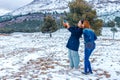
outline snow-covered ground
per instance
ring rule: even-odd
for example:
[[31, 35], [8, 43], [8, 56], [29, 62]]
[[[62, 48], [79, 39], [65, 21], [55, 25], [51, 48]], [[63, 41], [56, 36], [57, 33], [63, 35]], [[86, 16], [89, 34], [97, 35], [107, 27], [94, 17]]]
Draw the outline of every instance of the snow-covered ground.
[[41, 32], [33, 33], [22, 33], [16, 32], [16, 33], [0, 35], [0, 80], [120, 80], [120, 57], [119, 59], [120, 53], [119, 54], [120, 48], [120, 31], [115, 34], [115, 40], [112, 40], [112, 32], [108, 29], [110, 28], [105, 28], [102, 33], [103, 35], [98, 37], [98, 39], [96, 42], [97, 46], [90, 58], [93, 70], [93, 74], [89, 75], [84, 75], [80, 73], [83, 71], [84, 66], [83, 62], [84, 54], [84, 49], [83, 38], [80, 39], [81, 44], [80, 45], [79, 51], [80, 57], [80, 67], [78, 71], [73, 70], [69, 70], [69, 63], [66, 45], [68, 39], [70, 34], [66, 29], [61, 29], [57, 31], [52, 34], [54, 36], [50, 39], [49, 34], [42, 34]]

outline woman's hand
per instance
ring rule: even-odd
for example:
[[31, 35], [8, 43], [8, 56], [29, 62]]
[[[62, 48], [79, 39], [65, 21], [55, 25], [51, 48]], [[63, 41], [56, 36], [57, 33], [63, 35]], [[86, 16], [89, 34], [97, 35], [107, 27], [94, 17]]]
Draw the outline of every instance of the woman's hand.
[[68, 22], [63, 22], [63, 26], [66, 28], [69, 28], [70, 26]]

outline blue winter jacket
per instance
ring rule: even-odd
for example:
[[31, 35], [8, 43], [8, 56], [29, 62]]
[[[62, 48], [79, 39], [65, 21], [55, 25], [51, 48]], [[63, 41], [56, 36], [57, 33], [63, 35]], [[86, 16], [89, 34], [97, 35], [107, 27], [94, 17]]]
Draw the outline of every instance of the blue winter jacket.
[[80, 36], [81, 37], [83, 29], [81, 28], [75, 27], [71, 27], [68, 29], [71, 33], [71, 35], [66, 46], [68, 48], [75, 51], [78, 51], [80, 42], [79, 41]]
[[87, 48], [89, 48], [94, 49], [95, 47], [95, 42], [94, 42], [97, 38], [96, 34], [90, 29], [86, 28], [83, 30], [84, 40], [86, 49]]

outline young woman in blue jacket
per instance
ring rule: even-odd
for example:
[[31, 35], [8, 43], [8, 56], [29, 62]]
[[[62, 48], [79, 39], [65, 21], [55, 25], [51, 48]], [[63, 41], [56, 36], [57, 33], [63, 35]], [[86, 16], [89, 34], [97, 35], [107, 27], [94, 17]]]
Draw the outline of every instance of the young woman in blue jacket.
[[79, 67], [80, 58], [79, 57], [78, 51], [80, 43], [79, 38], [80, 38], [82, 34], [83, 28], [80, 28], [80, 24], [79, 22], [77, 27], [75, 26], [70, 26], [68, 22], [63, 22], [63, 26], [67, 28], [71, 33], [71, 34], [68, 41], [66, 46], [68, 49], [68, 55], [70, 63], [70, 68], [73, 69], [73, 68], [78, 69]]
[[90, 30], [90, 25], [88, 21], [86, 20], [82, 21], [81, 21], [83, 29], [83, 34], [85, 47], [84, 52], [84, 72], [81, 73], [88, 75], [86, 74], [92, 74], [93, 72], [92, 71], [91, 64], [89, 60], [91, 54], [95, 48], [96, 44], [95, 43], [95, 39], [96, 41], [97, 37], [93, 30], [91, 28]]

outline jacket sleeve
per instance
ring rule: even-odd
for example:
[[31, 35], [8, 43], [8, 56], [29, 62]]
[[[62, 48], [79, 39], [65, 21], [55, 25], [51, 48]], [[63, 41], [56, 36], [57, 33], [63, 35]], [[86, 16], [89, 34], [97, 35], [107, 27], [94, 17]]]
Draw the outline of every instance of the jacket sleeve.
[[78, 33], [79, 32], [82, 36], [83, 30], [83, 28], [77, 28], [73, 26], [73, 27], [68, 28], [68, 30], [72, 33]]
[[75, 31], [74, 28], [75, 27], [71, 27], [67, 29], [72, 33]]
[[83, 31], [84, 39], [85, 43], [89, 42], [90, 40], [90, 33], [86, 30]]
[[97, 40], [97, 37], [95, 33], [94, 34], [94, 41]]

